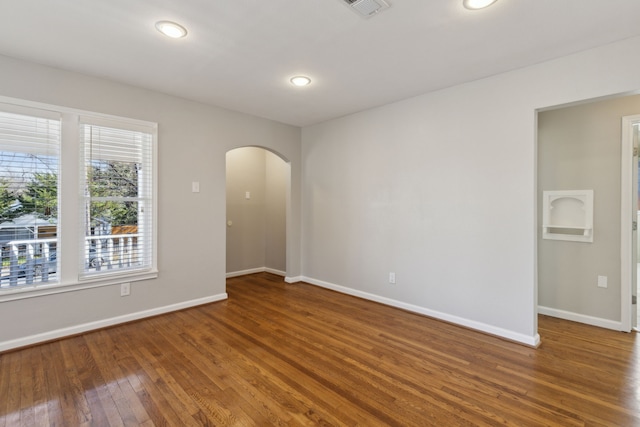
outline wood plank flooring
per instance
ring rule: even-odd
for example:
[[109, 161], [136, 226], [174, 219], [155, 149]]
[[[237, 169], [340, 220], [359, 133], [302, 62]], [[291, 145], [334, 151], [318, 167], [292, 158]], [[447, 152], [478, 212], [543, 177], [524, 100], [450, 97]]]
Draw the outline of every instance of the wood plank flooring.
[[265, 273], [228, 279], [228, 300], [86, 334], [0, 355], [0, 426], [198, 426], [203, 425], [272, 426], [485, 426], [506, 425], [529, 426], [640, 426], [640, 345], [635, 334], [626, 334], [541, 316], [539, 329], [543, 339], [542, 347], [533, 349], [417, 315], [304, 284], [285, 284], [279, 276]]

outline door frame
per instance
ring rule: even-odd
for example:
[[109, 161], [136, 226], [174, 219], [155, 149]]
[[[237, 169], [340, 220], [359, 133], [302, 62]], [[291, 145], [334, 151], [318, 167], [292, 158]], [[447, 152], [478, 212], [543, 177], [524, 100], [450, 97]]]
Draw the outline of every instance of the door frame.
[[[630, 332], [634, 326], [633, 324], [632, 301], [633, 287], [637, 285], [637, 253], [637, 249], [633, 246], [638, 234], [633, 229], [633, 222], [637, 220], [637, 214], [633, 215], [637, 210], [638, 199], [637, 195], [637, 183], [634, 183], [634, 168], [637, 172], [638, 165], [634, 160], [634, 145], [633, 124], [640, 124], [640, 115], [623, 116], [621, 130], [621, 232], [621, 331]], [[634, 187], [636, 187], [636, 191], [634, 194]]]

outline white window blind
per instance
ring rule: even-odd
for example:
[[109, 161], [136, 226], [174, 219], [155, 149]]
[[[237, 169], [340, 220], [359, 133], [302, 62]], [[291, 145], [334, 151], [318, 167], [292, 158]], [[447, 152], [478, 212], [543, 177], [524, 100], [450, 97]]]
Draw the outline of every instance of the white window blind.
[[81, 278], [135, 270], [150, 270], [154, 263], [152, 215], [153, 180], [152, 145], [154, 141], [154, 130], [122, 125], [103, 125], [89, 119], [82, 119], [80, 126], [80, 135], [84, 165], [81, 180], [83, 198], [81, 232], [83, 236], [80, 274]]
[[0, 272], [0, 289], [11, 289], [21, 286], [43, 283], [52, 283], [57, 281], [58, 217], [59, 170], [61, 127], [59, 115], [48, 111], [26, 108], [0, 103], [0, 246], [2, 262]]

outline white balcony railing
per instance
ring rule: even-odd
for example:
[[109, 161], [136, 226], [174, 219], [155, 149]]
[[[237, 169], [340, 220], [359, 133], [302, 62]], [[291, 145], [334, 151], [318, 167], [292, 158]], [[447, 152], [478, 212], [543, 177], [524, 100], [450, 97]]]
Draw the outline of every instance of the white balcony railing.
[[118, 235], [109, 235], [89, 236], [85, 237], [85, 269], [99, 271], [106, 269], [126, 268], [138, 265], [140, 262], [138, 254], [138, 242], [139, 234], [122, 234]]
[[[58, 239], [50, 238], [48, 239], [36, 239], [16, 240], [5, 243], [2, 247], [2, 262], [0, 272], [0, 288], [51, 282], [57, 280], [58, 260], [56, 247]], [[134, 267], [140, 264], [138, 253], [138, 234], [89, 236], [85, 238], [84, 259], [84, 272], [90, 272]]]
[[49, 282], [52, 274], [57, 272], [56, 238], [40, 239], [17, 240], [11, 241], [5, 244], [2, 249], [2, 269], [0, 274], [1, 278], [0, 286], [4, 286], [8, 280], [9, 286], [16, 286], [19, 284], [31, 284], [35, 281]]

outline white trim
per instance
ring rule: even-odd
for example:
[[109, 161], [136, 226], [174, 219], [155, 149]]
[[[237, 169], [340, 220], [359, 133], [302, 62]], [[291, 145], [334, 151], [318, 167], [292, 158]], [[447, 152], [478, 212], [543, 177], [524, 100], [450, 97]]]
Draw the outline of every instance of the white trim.
[[540, 337], [537, 332], [534, 336], [530, 336], [468, 319], [448, 314], [381, 296], [338, 285], [304, 276], [301, 276], [302, 281], [321, 287], [386, 305], [398, 308], [455, 324], [513, 341], [533, 347], [537, 347], [540, 343]]
[[265, 267], [259, 267], [261, 268], [256, 268], [244, 270], [233, 272], [227, 272], [226, 274], [226, 278], [230, 278], [235, 277], [252, 274], [263, 272], [265, 271]]
[[241, 276], [258, 273], [266, 272], [277, 275], [285, 277], [286, 273], [282, 271], [266, 267], [259, 267], [250, 269], [226, 273], [226, 278], [238, 277]]
[[[154, 122], [147, 122], [136, 119], [130, 119], [117, 116], [110, 116], [100, 113], [78, 112], [79, 125], [97, 126], [114, 128], [136, 132], [146, 133], [154, 135], [157, 135], [158, 128], [158, 124]], [[154, 139], [153, 144], [158, 142]]]
[[56, 114], [69, 114], [81, 116], [89, 116], [95, 118], [99, 118], [113, 122], [114, 121], [127, 123], [131, 125], [136, 124], [142, 127], [151, 128], [155, 128], [157, 131], [158, 124], [154, 122], [126, 117], [80, 109], [33, 101], [0, 95], [0, 103], [8, 104], [13, 106], [13, 108], [33, 108], [50, 112]]
[[[42, 107], [26, 106], [23, 104], [17, 104], [12, 102], [15, 100], [2, 97], [0, 97], [0, 109], [9, 113], [32, 116], [59, 121], [62, 115], [59, 111], [56, 111], [46, 106], [46, 109]], [[6, 101], [10, 101], [13, 103], [6, 103]]]
[[538, 306], [538, 313], [541, 314], [562, 319], [586, 324], [599, 327], [618, 331], [622, 331], [622, 323], [620, 322], [581, 314], [553, 308], [542, 306]]
[[1, 352], [75, 335], [90, 331], [128, 322], [171, 312], [227, 299], [228, 295], [223, 293], [206, 297], [169, 305], [101, 320], [77, 325], [71, 327], [63, 328], [16, 339], [0, 342], [0, 352]]
[[286, 276], [286, 273], [282, 271], [274, 269], [267, 267], [265, 267], [265, 272], [266, 272], [284, 277]]
[[285, 277], [285, 279], [284, 279], [286, 283], [295, 283], [300, 282], [304, 279], [303, 278], [302, 276], [297, 276], [293, 277]]
[[113, 276], [104, 276], [95, 280], [91, 281], [68, 283], [56, 283], [48, 285], [37, 284], [28, 286], [19, 286], [14, 289], [8, 288], [3, 288], [0, 292], [0, 303], [16, 300], [31, 298], [76, 291], [106, 286], [119, 285], [126, 282], [132, 282], [153, 279], [158, 277], [158, 271], [150, 271], [141, 273]]
[[636, 267], [637, 261], [633, 259], [632, 224], [636, 219], [633, 215], [634, 210], [633, 203], [633, 135], [633, 124], [640, 121], [640, 114], [622, 117], [621, 128], [621, 210], [621, 238], [621, 267], [621, 321], [618, 330], [630, 332], [632, 327], [632, 303], [633, 271]]

